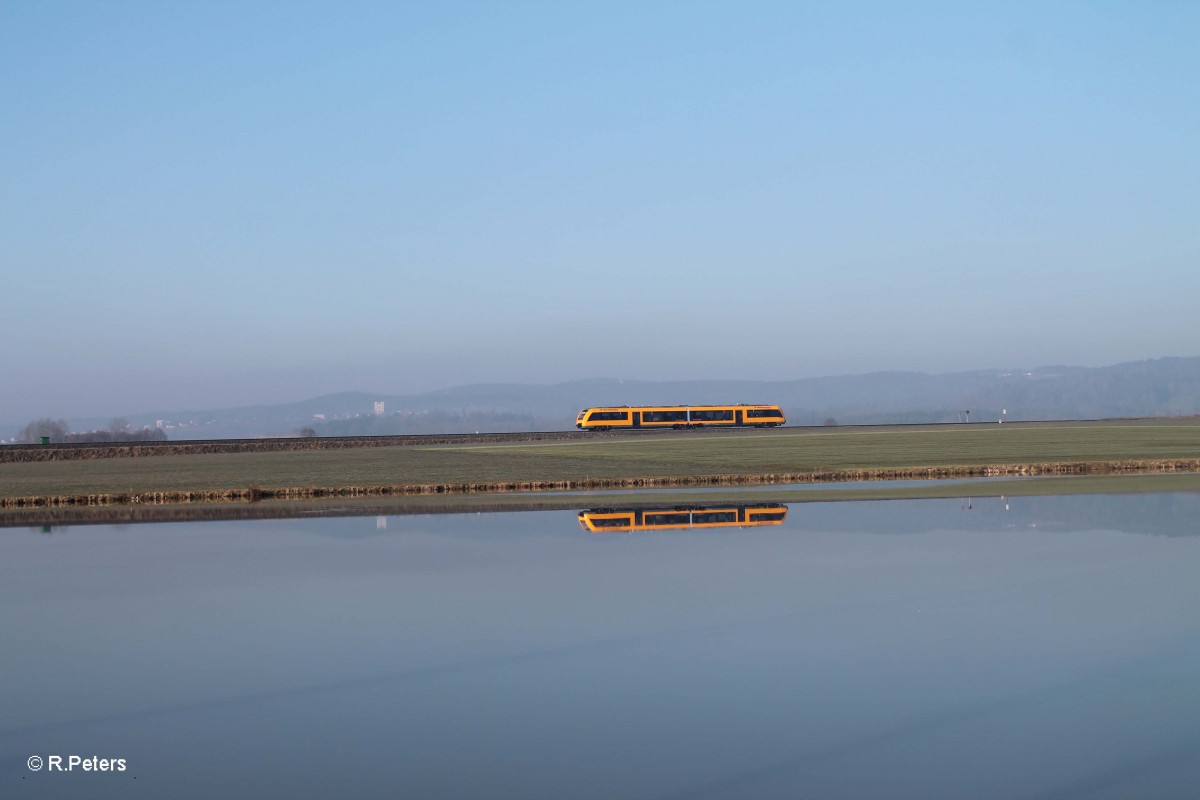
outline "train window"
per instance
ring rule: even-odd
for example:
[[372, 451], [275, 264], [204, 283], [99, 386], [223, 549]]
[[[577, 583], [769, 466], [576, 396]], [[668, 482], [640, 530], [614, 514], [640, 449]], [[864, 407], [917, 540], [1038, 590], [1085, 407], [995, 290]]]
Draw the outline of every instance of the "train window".
[[697, 524], [726, 523], [730, 523], [737, 522], [737, 511], [722, 511], [720, 512], [698, 512], [693, 515], [693, 522]]
[[782, 415], [780, 412], [774, 409], [747, 409], [745, 414], [746, 418], [777, 418]]
[[628, 420], [628, 412], [616, 411], [594, 411], [589, 418], [590, 421], [624, 421]]
[[627, 516], [613, 518], [597, 518], [593, 517], [589, 519], [591, 525], [598, 528], [603, 527], [622, 527], [631, 526], [633, 522], [632, 518]]
[[784, 512], [752, 512], [752, 519], [756, 521], [781, 521], [786, 518], [787, 512], [783, 511]]
[[645, 525], [685, 525], [690, 523], [691, 515], [686, 512], [681, 513], [647, 513], [644, 518]]
[[705, 421], [733, 421], [733, 414], [732, 410], [692, 410], [692, 417], [694, 420]]
[[643, 422], [687, 422], [687, 412], [683, 410], [678, 411], [649, 411], [643, 412]]

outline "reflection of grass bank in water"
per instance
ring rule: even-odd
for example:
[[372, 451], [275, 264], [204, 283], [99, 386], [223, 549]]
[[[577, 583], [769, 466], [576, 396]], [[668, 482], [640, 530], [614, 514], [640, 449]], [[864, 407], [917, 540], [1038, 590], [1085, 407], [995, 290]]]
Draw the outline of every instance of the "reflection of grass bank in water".
[[641, 437], [614, 435], [589, 440], [429, 446], [379, 447], [338, 450], [210, 454], [0, 464], [0, 506], [63, 504], [221, 502], [263, 499], [621, 489], [1027, 475], [1099, 474], [1121, 472], [1200, 470], [1200, 422], [1190, 419], [1024, 425], [946, 426], [935, 428], [787, 429], [714, 435], [702, 431]]
[[587, 478], [579, 480], [341, 486], [274, 487], [266, 488], [253, 484], [244, 489], [100, 493], [81, 495], [41, 495], [0, 498], [0, 508], [23, 508], [106, 505], [153, 505], [247, 501], [438, 495], [455, 495], [585, 491], [681, 487], [756, 486], [778, 484], [806, 484], [1019, 476], [1087, 476], [1200, 471], [1200, 459], [1001, 465], [974, 465], [779, 473], [641, 477], [635, 478]]
[[1136, 494], [1181, 492], [1200, 493], [1200, 473], [1164, 475], [1118, 475], [981, 481], [976, 483], [931, 481], [919, 486], [895, 486], [884, 482], [872, 487], [836, 488], [832, 487], [760, 489], [750, 495], [738, 489], [718, 488], [702, 492], [656, 493], [652, 496], [633, 491], [550, 494], [496, 494], [399, 496], [222, 503], [31, 508], [0, 511], [0, 527], [11, 527], [189, 521], [204, 521], [524, 511], [578, 510], [583, 508], [612, 507], [629, 508], [740, 502], [805, 504], [822, 502], [975, 497], [1028, 497], [1097, 494]]

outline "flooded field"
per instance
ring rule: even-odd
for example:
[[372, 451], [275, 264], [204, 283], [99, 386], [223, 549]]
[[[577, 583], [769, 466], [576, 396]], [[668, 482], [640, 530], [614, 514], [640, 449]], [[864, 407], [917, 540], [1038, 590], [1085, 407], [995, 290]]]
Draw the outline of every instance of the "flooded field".
[[[675, 503], [654, 518], [652, 501], [629, 511], [614, 503], [552, 511], [12, 528], [0, 530], [0, 796], [101, 798], [249, 796], [567, 798], [1024, 798], [1192, 797], [1200, 776], [1200, 494], [1166, 493], [774, 504], [751, 492], [741, 501]], [[124, 770], [64, 770], [71, 758], [123, 760]]]

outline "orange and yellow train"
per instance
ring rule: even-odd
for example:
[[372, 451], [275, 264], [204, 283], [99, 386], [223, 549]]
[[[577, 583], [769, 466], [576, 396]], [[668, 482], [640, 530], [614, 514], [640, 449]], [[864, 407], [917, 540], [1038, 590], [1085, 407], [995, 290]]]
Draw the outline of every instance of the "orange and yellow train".
[[719, 528], [726, 527], [752, 527], [781, 524], [787, 516], [788, 506], [780, 504], [755, 504], [751, 505], [733, 505], [681, 506], [665, 508], [630, 509], [595, 509], [578, 512], [579, 522], [584, 531], [595, 533]]
[[578, 415], [576, 424], [578, 429], [603, 431], [615, 428], [684, 428], [707, 427], [772, 427], [785, 424], [786, 418], [778, 405], [753, 405], [737, 404], [731, 405], [625, 406], [584, 408]]

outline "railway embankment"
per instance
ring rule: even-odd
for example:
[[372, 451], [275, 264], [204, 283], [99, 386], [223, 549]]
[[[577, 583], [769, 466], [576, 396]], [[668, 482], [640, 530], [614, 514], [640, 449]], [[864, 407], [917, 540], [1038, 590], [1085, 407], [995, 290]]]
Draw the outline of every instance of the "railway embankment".
[[573, 431], [548, 431], [550, 432], [372, 436], [350, 437], [291, 437], [248, 439], [143, 442], [133, 443], [89, 443], [17, 444], [0, 446], [0, 463], [24, 463], [54, 461], [77, 461], [188, 455], [302, 452], [386, 447], [513, 443], [545, 441], [565, 441], [596, 437], [596, 433]]

